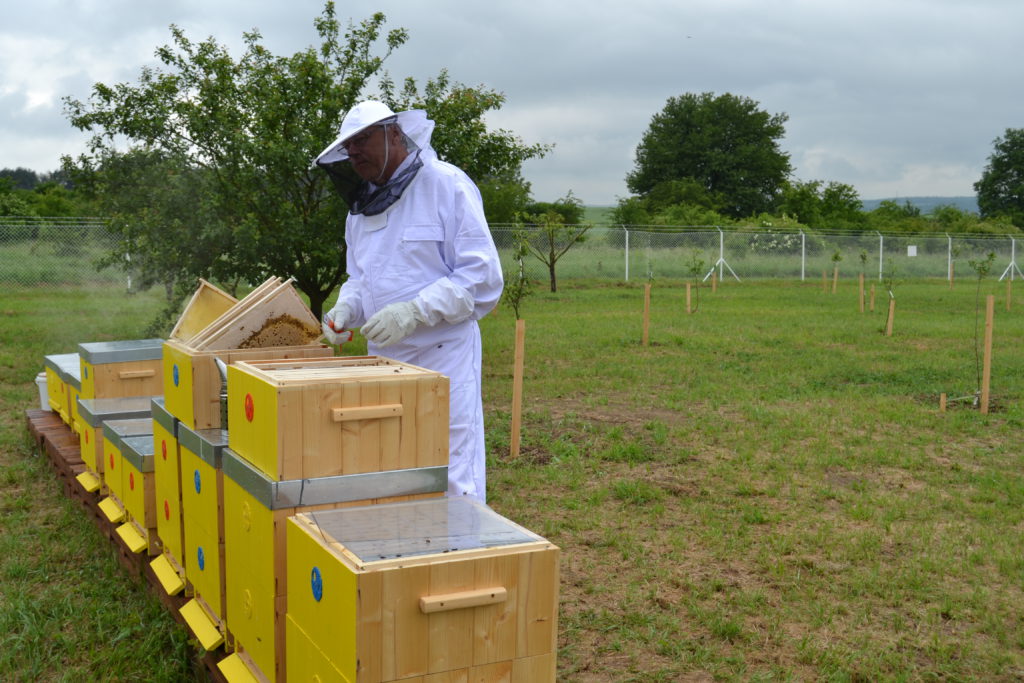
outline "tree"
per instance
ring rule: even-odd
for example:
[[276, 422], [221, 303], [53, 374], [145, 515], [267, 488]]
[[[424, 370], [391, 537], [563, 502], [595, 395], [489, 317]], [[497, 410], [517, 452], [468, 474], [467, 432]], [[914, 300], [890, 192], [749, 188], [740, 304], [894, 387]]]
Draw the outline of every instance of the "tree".
[[974, 184], [980, 212], [982, 218], [1006, 217], [1017, 227], [1024, 228], [1024, 129], [1007, 128], [1002, 138], [997, 138], [994, 142], [994, 150], [980, 180]]
[[[289, 57], [275, 57], [260, 43], [261, 35], [255, 30], [244, 35], [246, 50], [237, 61], [212, 38], [193, 44], [179, 27], [171, 26], [174, 45], [160, 47], [156, 54], [166, 69], [144, 68], [138, 84], [95, 85], [89, 103], [65, 99], [66, 110], [74, 126], [94, 132], [90, 153], [80, 158], [79, 167], [112, 157], [118, 135], [192, 172], [202, 172], [211, 190], [196, 198], [204, 204], [191, 208], [225, 229], [215, 243], [226, 274], [255, 283], [273, 274], [293, 276], [318, 317], [325, 299], [344, 278], [343, 218], [346, 208], [324, 172], [310, 168], [310, 161], [336, 134], [340, 113], [355, 104], [390, 52], [406, 41], [404, 29], [391, 30], [384, 37], [383, 55], [374, 55], [374, 49], [382, 35], [385, 18], [380, 12], [357, 25], [350, 24], [342, 37], [332, 2], [327, 2], [322, 15], [314, 22], [322, 43], [318, 49], [308, 48]], [[154, 186], [155, 191], [174, 189]]]
[[431, 143], [440, 158], [459, 167], [476, 183], [481, 192], [488, 221], [497, 223], [512, 222], [517, 212], [525, 211], [530, 195], [530, 185], [521, 177], [521, 168], [524, 161], [545, 156], [551, 149], [549, 145], [525, 143], [513, 133], [504, 129], [488, 130], [484, 118], [487, 112], [498, 110], [505, 103], [505, 95], [482, 85], [474, 88], [452, 81], [446, 69], [436, 77], [428, 80], [421, 94], [415, 80], [407, 77], [400, 91], [390, 79], [382, 79], [382, 100], [396, 111], [416, 108], [425, 110], [436, 126]]
[[565, 197], [556, 201], [542, 214], [520, 216], [520, 224], [516, 229], [521, 236], [520, 243], [526, 247], [527, 251], [547, 266], [551, 292], [557, 292], [556, 264], [573, 246], [584, 240], [586, 232], [593, 226], [565, 223], [565, 216], [581, 216], [583, 211], [582, 203], [570, 191]]
[[717, 205], [708, 207], [737, 218], [772, 210], [777, 205], [780, 193], [791, 168], [788, 155], [779, 150], [778, 141], [784, 134], [785, 114], [771, 115], [758, 109], [758, 103], [748, 98], [725, 94], [716, 97], [713, 93], [694, 94], [688, 93], [678, 97], [671, 97], [662, 111], [654, 116], [636, 151], [635, 169], [626, 176], [627, 187], [635, 194], [646, 195], [662, 182], [689, 178], [696, 182]]
[[818, 179], [813, 181], [795, 181], [786, 183], [782, 191], [781, 200], [778, 210], [782, 213], [796, 218], [800, 223], [813, 228], [839, 228], [846, 229], [863, 227], [866, 220], [858, 194], [852, 186], [832, 181], [826, 184]]

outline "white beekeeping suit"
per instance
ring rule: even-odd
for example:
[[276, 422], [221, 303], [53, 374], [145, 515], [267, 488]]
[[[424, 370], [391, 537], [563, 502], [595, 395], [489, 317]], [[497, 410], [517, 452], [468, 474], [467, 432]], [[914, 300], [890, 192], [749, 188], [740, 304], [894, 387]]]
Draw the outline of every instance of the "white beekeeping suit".
[[[481, 340], [477, 320], [492, 310], [499, 300], [503, 285], [498, 255], [485, 220], [480, 193], [468, 176], [458, 168], [439, 159], [429, 144], [434, 125], [421, 110], [394, 113], [380, 102], [365, 102], [353, 108], [344, 119], [339, 137], [315, 161], [329, 170], [349, 158], [345, 143], [376, 125], [398, 126], [405, 135], [408, 154], [392, 174], [379, 185], [365, 179], [351, 199], [346, 225], [347, 281], [343, 284], [335, 307], [326, 316], [334, 330], [324, 327], [329, 338], [336, 329], [362, 327], [371, 355], [379, 354], [446, 374], [450, 380], [450, 436], [449, 495], [468, 495], [486, 501], [485, 450], [481, 394]], [[385, 148], [385, 159], [396, 152]]]

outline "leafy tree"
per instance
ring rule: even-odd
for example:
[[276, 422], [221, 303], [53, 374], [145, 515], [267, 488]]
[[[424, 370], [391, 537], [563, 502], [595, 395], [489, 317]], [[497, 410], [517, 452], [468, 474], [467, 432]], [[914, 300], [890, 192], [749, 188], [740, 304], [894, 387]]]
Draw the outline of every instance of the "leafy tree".
[[1007, 128], [1003, 137], [994, 140], [994, 150], [980, 180], [974, 184], [980, 213], [983, 218], [1006, 217], [1017, 227], [1024, 228], [1024, 129]]
[[583, 209], [581, 202], [569, 192], [566, 197], [559, 200], [554, 204], [561, 204], [562, 208], [550, 208], [545, 213], [538, 215], [527, 214], [520, 217], [520, 225], [516, 227], [524, 237], [520, 240], [529, 252], [548, 267], [551, 293], [557, 291], [556, 264], [573, 246], [582, 241], [592, 225], [588, 224], [568, 224], [564, 221], [567, 213], [577, 209], [581, 216]]
[[25, 190], [32, 190], [40, 181], [39, 177], [35, 171], [23, 167], [19, 167], [14, 169], [7, 168], [0, 169], [0, 179], [10, 179], [12, 189]]
[[0, 216], [28, 216], [31, 212], [31, 208], [29, 202], [25, 199], [26, 193], [15, 190], [15, 181], [9, 177], [0, 177]]
[[[310, 300], [311, 309], [319, 316], [324, 301], [344, 277], [343, 203], [322, 171], [310, 168], [310, 161], [335, 135], [341, 112], [354, 105], [391, 51], [404, 43], [408, 35], [400, 28], [386, 33], [382, 56], [373, 52], [382, 35], [385, 18], [380, 12], [357, 25], [350, 23], [343, 36], [331, 2], [327, 2], [322, 15], [314, 22], [322, 43], [317, 50], [311, 47], [287, 57], [275, 57], [261, 43], [261, 35], [255, 30], [244, 35], [246, 50], [237, 61], [212, 38], [194, 44], [176, 25], [171, 27], [174, 45], [160, 47], [156, 53], [165, 68], [144, 68], [138, 84], [95, 85], [89, 103], [66, 99], [64, 105], [74, 126], [96, 133], [91, 142], [91, 153], [79, 160], [82, 167], [112, 155], [118, 136], [194, 172], [202, 171], [212, 191], [201, 194], [199, 212], [223, 228], [213, 242], [227, 275], [255, 282], [272, 274], [291, 275]], [[154, 191], [174, 189], [157, 186]]]
[[849, 229], [863, 227], [867, 221], [862, 209], [862, 203], [856, 191], [852, 186], [832, 181], [826, 184], [818, 179], [813, 181], [795, 181], [786, 184], [783, 188], [779, 212], [795, 217], [801, 224], [814, 228], [834, 228]]
[[396, 111], [416, 108], [425, 110], [436, 125], [431, 143], [440, 158], [461, 168], [478, 186], [484, 199], [484, 207], [488, 221], [496, 223], [513, 222], [516, 213], [524, 211], [530, 195], [530, 184], [522, 178], [521, 168], [524, 161], [534, 158], [542, 158], [552, 148], [547, 145], [525, 143], [512, 132], [502, 129], [488, 130], [484, 118], [487, 112], [498, 110], [505, 102], [505, 95], [481, 85], [475, 88], [452, 82], [446, 69], [435, 78], [428, 80], [421, 93], [415, 79], [407, 78], [399, 91], [389, 78], [381, 79], [382, 100]]
[[789, 156], [779, 149], [778, 141], [784, 134], [785, 113], [772, 115], [758, 109], [758, 103], [748, 98], [725, 94], [716, 97], [713, 93], [694, 94], [688, 93], [678, 97], [671, 97], [662, 111], [655, 115], [636, 150], [635, 169], [626, 176], [627, 187], [635, 194], [647, 195], [665, 181], [693, 179], [715, 203], [715, 208], [726, 215], [738, 218], [772, 210], [777, 204], [786, 179], [791, 171]]

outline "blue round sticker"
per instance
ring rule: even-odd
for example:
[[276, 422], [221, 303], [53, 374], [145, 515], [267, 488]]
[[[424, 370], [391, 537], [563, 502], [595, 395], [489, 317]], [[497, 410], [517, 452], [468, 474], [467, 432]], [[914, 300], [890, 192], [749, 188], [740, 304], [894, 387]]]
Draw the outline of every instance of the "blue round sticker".
[[201, 492], [201, 476], [198, 469], [194, 471], [194, 487], [197, 494]]
[[179, 369], [177, 365], [178, 364], [174, 364], [172, 368], [172, 374], [173, 384], [178, 387], [179, 384]]
[[323, 583], [321, 573], [318, 567], [313, 567], [311, 574], [311, 587], [314, 598], [318, 603], [321, 599], [323, 594]]
[[203, 548], [200, 546], [197, 551], [198, 566], [201, 571], [205, 569], [205, 557]]

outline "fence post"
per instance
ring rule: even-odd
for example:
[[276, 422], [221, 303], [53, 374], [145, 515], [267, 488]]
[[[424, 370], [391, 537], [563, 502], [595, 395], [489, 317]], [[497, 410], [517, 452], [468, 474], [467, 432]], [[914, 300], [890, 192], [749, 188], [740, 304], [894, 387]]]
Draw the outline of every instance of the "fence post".
[[629, 281], [629, 230], [623, 225], [624, 236], [625, 252], [625, 281]]
[[952, 260], [952, 238], [946, 233], [948, 244], [947, 269], [947, 279], [952, 286], [953, 271]]
[[881, 233], [877, 233], [879, 236], [880, 243], [879, 252], [879, 281], [883, 281], [884, 261], [884, 237]]
[[801, 236], [801, 282], [805, 281], [806, 259], [806, 237], [805, 233], [801, 230], [800, 232]]
[[724, 254], [724, 231], [718, 226], [718, 230], [720, 234], [720, 255], [718, 263], [718, 267], [719, 271], [718, 276], [719, 281], [723, 280], [724, 272], [723, 268], [725, 263]]

